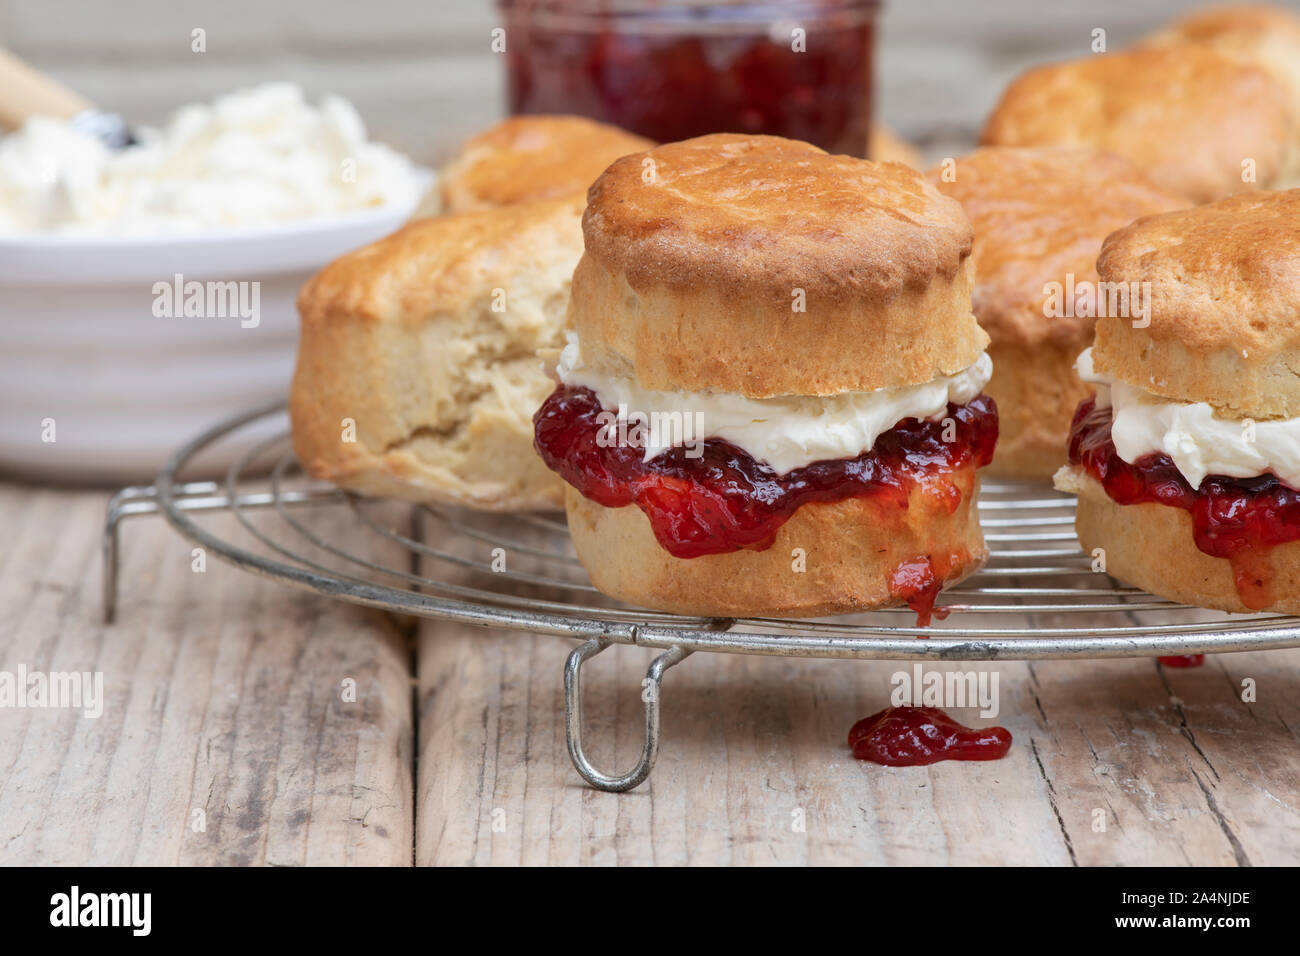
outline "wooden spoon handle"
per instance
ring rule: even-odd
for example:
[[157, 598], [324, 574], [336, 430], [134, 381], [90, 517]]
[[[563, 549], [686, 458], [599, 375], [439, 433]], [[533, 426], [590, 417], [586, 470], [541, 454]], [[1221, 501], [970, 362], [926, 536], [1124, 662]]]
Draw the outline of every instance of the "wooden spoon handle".
[[88, 100], [5, 51], [0, 49], [0, 125], [12, 129], [20, 127], [30, 116], [43, 115], [61, 119], [67, 119], [93, 106]]

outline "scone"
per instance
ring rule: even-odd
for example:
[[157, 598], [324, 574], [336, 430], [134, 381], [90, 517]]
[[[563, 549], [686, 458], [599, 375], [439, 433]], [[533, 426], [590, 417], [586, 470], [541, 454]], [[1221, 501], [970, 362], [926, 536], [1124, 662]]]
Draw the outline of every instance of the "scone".
[[531, 416], [554, 386], [541, 369], [537, 351], [560, 346], [572, 270], [582, 251], [581, 198], [567, 198], [423, 220], [337, 260], [312, 279], [300, 293], [301, 337], [290, 401], [294, 449], [308, 473], [360, 492], [421, 502], [444, 502], [488, 510], [516, 510], [559, 506], [562, 485], [533, 452]]
[[1130, 160], [1160, 188], [1205, 203], [1235, 193], [1294, 181], [1300, 156], [1291, 146], [1296, 137], [1296, 119], [1287, 89], [1270, 73], [1203, 45], [1190, 43], [1098, 55], [1034, 68], [1018, 77], [1005, 92], [983, 130], [982, 144], [1009, 146], [1088, 145], [1114, 152]]
[[1077, 532], [1085, 550], [1104, 549], [1107, 570], [1117, 578], [1173, 600], [1230, 611], [1300, 611], [1300, 190], [1239, 195], [1210, 205], [1143, 219], [1107, 237], [1097, 265], [1103, 281], [1150, 284], [1150, 325], [1112, 318], [1098, 320], [1094, 347], [1079, 359], [1080, 374], [1097, 385], [1097, 395], [1079, 407], [1072, 429], [1068, 465], [1056, 477], [1057, 487], [1078, 494]]
[[1064, 462], [1067, 436], [1075, 408], [1091, 391], [1072, 370], [1076, 357], [1091, 342], [1096, 313], [1111, 307], [1108, 295], [1097, 296], [1096, 257], [1107, 234], [1143, 216], [1188, 206], [1187, 201], [1159, 190], [1125, 159], [1090, 147], [985, 147], [927, 174], [939, 190], [960, 201], [975, 230], [973, 258], [975, 264], [974, 313], [992, 340], [989, 350], [994, 372], [986, 389], [999, 408], [999, 439], [990, 475], [1048, 480]]
[[988, 377], [987, 338], [970, 312], [972, 228], [959, 207], [906, 166], [829, 155], [808, 144], [772, 137], [719, 134], [671, 144], [618, 160], [593, 185], [583, 223], [585, 250], [573, 277], [570, 339], [556, 368], [560, 385], [535, 416], [537, 451], [566, 480], [569, 527], [579, 557], [599, 590], [633, 604], [690, 614], [808, 616], [911, 603], [925, 621], [938, 589], [970, 573], [987, 556], [976, 515], [977, 469], [992, 459], [997, 410], [981, 390]]
[[456, 157], [440, 172], [439, 185], [442, 211], [451, 213], [584, 193], [609, 164], [619, 157], [649, 148], [653, 143], [616, 127], [577, 116], [534, 115], [510, 117], [464, 143]]
[[[1262, 4], [1242, 4], [1210, 7], [1193, 12], [1148, 37], [1141, 44], [1145, 46], [1166, 46], [1185, 43], [1204, 44], [1223, 54], [1271, 73], [1288, 91], [1293, 115], [1300, 120], [1300, 16], [1281, 7]], [[1300, 138], [1300, 122], [1296, 122], [1296, 135]]]

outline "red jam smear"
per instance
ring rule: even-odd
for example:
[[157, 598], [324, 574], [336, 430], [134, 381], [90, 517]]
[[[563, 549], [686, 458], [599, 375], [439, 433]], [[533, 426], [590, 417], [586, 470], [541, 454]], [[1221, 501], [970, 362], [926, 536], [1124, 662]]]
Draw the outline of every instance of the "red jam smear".
[[506, 2], [508, 97], [511, 114], [577, 114], [614, 124], [659, 142], [672, 142], [704, 134], [722, 132], [778, 135], [813, 143], [833, 153], [866, 155], [872, 103], [873, 4], [821, 2], [791, 15], [806, 32], [805, 50], [794, 51], [789, 28], [770, 34], [769, 17], [745, 19], [744, 9], [698, 10], [690, 17], [669, 5], [641, 4], [635, 16], [622, 17], [592, 0], [553, 0], [543, 3]]
[[1204, 654], [1190, 655], [1164, 656], [1158, 658], [1159, 662], [1166, 667], [1177, 668], [1193, 668], [1202, 666], [1204, 662]]
[[1002, 759], [1009, 751], [1013, 739], [1010, 732], [1000, 727], [973, 729], [960, 724], [941, 709], [930, 707], [901, 706], [888, 708], [854, 723], [847, 740], [855, 758], [889, 766], [921, 766], [947, 760], [968, 760], [977, 761]]
[[[635, 504], [646, 514], [658, 542], [672, 555], [682, 558], [770, 548], [780, 527], [802, 504], [835, 502], [855, 497], [872, 497], [882, 508], [907, 509], [913, 489], [922, 489], [927, 502], [951, 515], [971, 492], [974, 470], [991, 462], [998, 429], [996, 404], [984, 394], [963, 405], [949, 404], [947, 414], [952, 423], [951, 441], [944, 442], [945, 422], [907, 419], [879, 436], [872, 450], [855, 458], [820, 461], [781, 475], [725, 440], [708, 439], [694, 451], [679, 445], [644, 463], [641, 443], [600, 443], [602, 406], [589, 388], [561, 386], [549, 397], [534, 416], [536, 450], [546, 464], [587, 498], [609, 509]], [[899, 596], [915, 598], [923, 604], [929, 584], [912, 585], [911, 579], [899, 582]], [[947, 572], [941, 560], [934, 571]]]
[[963, 549], [946, 554], [919, 556], [898, 566], [890, 576], [889, 585], [891, 594], [906, 603], [916, 614], [918, 627], [928, 627], [933, 617], [944, 621], [950, 612], [945, 608], [935, 608], [934, 604], [945, 583], [956, 569], [963, 568], [969, 563], [970, 553]]
[[1095, 408], [1095, 398], [1086, 399], [1076, 411], [1070, 433], [1069, 462], [1080, 467], [1101, 484], [1110, 498], [1120, 504], [1157, 503], [1186, 510], [1192, 518], [1194, 542], [1203, 553], [1230, 561], [1237, 591], [1245, 607], [1262, 611], [1272, 604], [1266, 556], [1268, 548], [1300, 539], [1300, 492], [1271, 475], [1243, 478], [1209, 475], [1193, 489], [1166, 454], [1150, 454], [1131, 464], [1118, 457], [1111, 435], [1111, 410]]

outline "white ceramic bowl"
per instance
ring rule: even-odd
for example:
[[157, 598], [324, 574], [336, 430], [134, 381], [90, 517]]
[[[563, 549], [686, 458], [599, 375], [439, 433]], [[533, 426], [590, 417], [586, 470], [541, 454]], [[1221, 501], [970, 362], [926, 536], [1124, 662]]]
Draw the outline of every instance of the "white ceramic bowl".
[[[47, 481], [117, 483], [151, 480], [172, 450], [199, 431], [226, 416], [287, 395], [294, 362], [298, 323], [295, 301], [299, 288], [314, 272], [339, 255], [393, 232], [414, 210], [389, 206], [340, 217], [196, 236], [103, 238], [44, 235], [0, 238], [0, 473]], [[166, 305], [154, 284], [174, 285], [178, 273], [187, 281], [257, 283], [257, 323], [238, 317], [158, 317]], [[208, 471], [225, 467], [225, 461], [208, 460]], [[250, 305], [254, 286], [243, 287]]]

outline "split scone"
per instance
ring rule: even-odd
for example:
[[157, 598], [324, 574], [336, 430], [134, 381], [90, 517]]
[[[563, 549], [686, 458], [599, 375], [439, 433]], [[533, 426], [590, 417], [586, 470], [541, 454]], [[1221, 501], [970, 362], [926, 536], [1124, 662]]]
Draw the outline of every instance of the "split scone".
[[972, 257], [975, 263], [974, 314], [991, 339], [989, 351], [994, 371], [986, 390], [999, 407], [999, 440], [990, 473], [1007, 477], [1049, 480], [1065, 460], [1066, 441], [1075, 408], [1092, 391], [1073, 371], [1076, 356], [1090, 343], [1097, 314], [1112, 307], [1111, 297], [1098, 293], [1095, 259], [1106, 236], [1139, 217], [1185, 207], [1188, 201], [1155, 188], [1128, 160], [1090, 147], [985, 147], [927, 174], [939, 190], [960, 201], [976, 232]]
[[977, 469], [991, 461], [997, 425], [995, 404], [980, 391], [989, 377], [988, 340], [970, 312], [972, 230], [960, 208], [907, 166], [829, 155], [811, 145], [774, 137], [719, 134], [667, 145], [616, 161], [593, 185], [583, 223], [585, 250], [573, 277], [570, 340], [557, 363], [559, 386], [535, 415], [537, 452], [565, 481], [569, 526], [579, 557], [599, 590], [630, 603], [688, 614], [811, 616], [908, 603], [927, 621], [937, 590], [975, 570], [987, 554], [976, 515]]
[[582, 194], [612, 161], [626, 154], [648, 149], [652, 142], [611, 125], [576, 116], [533, 115], [509, 117], [466, 141], [440, 174], [438, 184], [416, 213], [417, 217], [495, 207]]
[[1130, 160], [1158, 186], [1196, 202], [1207, 202], [1243, 191], [1270, 188], [1297, 180], [1300, 150], [1294, 149], [1298, 120], [1288, 89], [1270, 72], [1202, 44], [1187, 43], [1134, 49], [1033, 68], [1016, 79], [1006, 90], [982, 132], [982, 144], [1008, 146], [1088, 145], [1114, 152]]
[[1239, 195], [1207, 206], [1142, 219], [1107, 238], [1097, 264], [1101, 279], [1150, 289], [1149, 325], [1112, 317], [1098, 320], [1094, 347], [1079, 359], [1079, 374], [1096, 384], [1096, 397], [1081, 404], [1072, 427], [1068, 465], [1056, 475], [1057, 488], [1078, 494], [1077, 534], [1085, 550], [1103, 549], [1109, 574], [1169, 599], [1223, 610], [1300, 612], [1300, 190]]
[[537, 350], [560, 347], [571, 274], [582, 250], [581, 196], [422, 220], [336, 261], [312, 279], [300, 293], [301, 336], [290, 401], [294, 449], [308, 473], [360, 492], [421, 502], [442, 502], [489, 510], [516, 510], [560, 506], [563, 486], [532, 451], [532, 414], [554, 386], [541, 369]]

